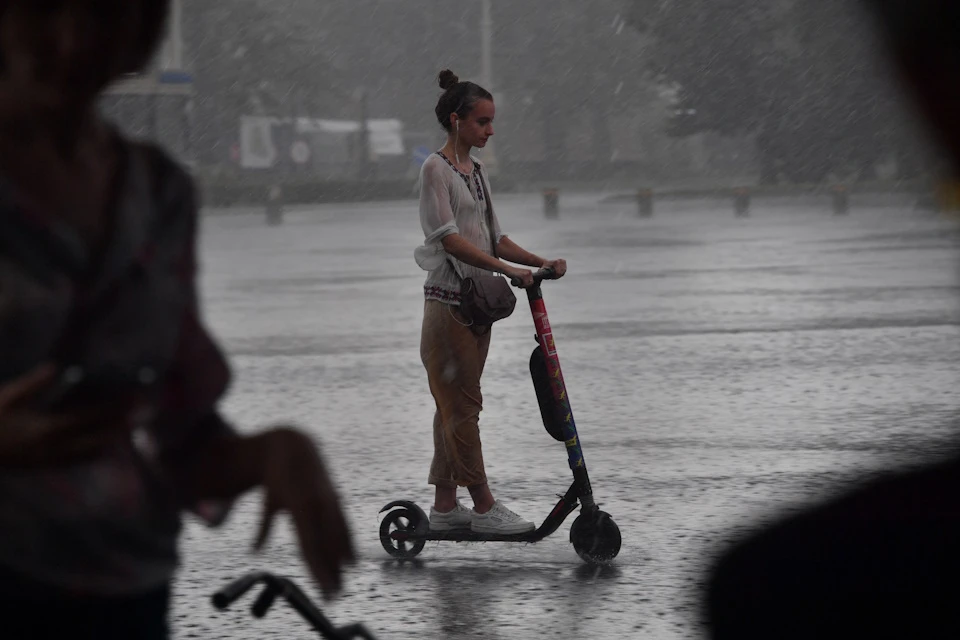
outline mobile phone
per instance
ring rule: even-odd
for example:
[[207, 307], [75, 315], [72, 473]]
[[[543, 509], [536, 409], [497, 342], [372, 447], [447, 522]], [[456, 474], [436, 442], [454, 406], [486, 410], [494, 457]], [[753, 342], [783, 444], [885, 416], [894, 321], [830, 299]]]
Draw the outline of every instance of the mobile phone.
[[40, 392], [37, 399], [39, 406], [45, 409], [58, 409], [68, 404], [70, 400], [76, 396], [77, 390], [82, 388], [86, 376], [84, 370], [79, 366], [64, 367], [49, 387]]
[[67, 366], [62, 369], [54, 382], [40, 394], [39, 401], [40, 407], [49, 410], [60, 410], [70, 407], [99, 404], [125, 398], [149, 388], [156, 381], [151, 369], [143, 368], [135, 375], [121, 375], [102, 372], [93, 376], [89, 371], [79, 366]]

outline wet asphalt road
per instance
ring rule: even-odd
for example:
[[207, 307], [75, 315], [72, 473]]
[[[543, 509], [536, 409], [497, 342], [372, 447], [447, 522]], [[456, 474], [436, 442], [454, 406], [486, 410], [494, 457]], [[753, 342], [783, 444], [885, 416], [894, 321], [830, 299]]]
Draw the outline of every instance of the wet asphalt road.
[[[535, 252], [569, 260], [570, 276], [543, 288], [596, 497], [622, 528], [624, 548], [612, 567], [598, 572], [581, 563], [567, 540], [572, 515], [556, 535], [536, 545], [429, 543], [415, 564], [390, 561], [378, 542], [379, 509], [393, 499], [412, 499], [428, 509], [432, 405], [418, 351], [423, 277], [411, 255], [421, 236], [414, 202], [294, 208], [283, 227], [268, 228], [256, 210], [211, 211], [203, 230], [204, 295], [207, 319], [230, 354], [237, 378], [224, 411], [246, 431], [277, 422], [303, 425], [321, 441], [349, 512], [362, 560], [348, 574], [345, 593], [324, 609], [338, 623], [362, 621], [381, 638], [698, 638], [697, 593], [711, 555], [765, 517], [793, 508], [860, 475], [942, 450], [958, 407], [956, 362], [960, 359], [960, 235], [956, 224], [903, 202], [854, 200], [850, 217], [833, 218], [826, 202], [758, 202], [750, 219], [735, 219], [727, 202], [667, 203], [652, 220], [636, 220], [629, 204], [607, 204], [594, 194], [564, 198], [561, 221], [543, 221], [537, 197], [504, 196], [497, 199], [503, 227], [517, 242]], [[571, 481], [563, 447], [542, 429], [526, 363], [533, 345], [531, 320], [522, 298], [516, 314], [496, 328], [484, 380], [485, 409], [480, 421], [492, 488], [511, 508], [539, 523]], [[278, 572], [310, 589], [286, 520], [279, 522], [268, 549], [259, 555], [249, 553], [260, 509], [257, 494], [241, 500], [227, 525], [211, 532], [188, 520], [182, 542], [184, 565], [177, 582], [173, 618], [175, 638], [315, 638], [301, 620], [281, 603], [262, 621], [249, 616], [250, 596], [224, 614], [211, 608], [208, 596], [227, 580], [258, 568]]]

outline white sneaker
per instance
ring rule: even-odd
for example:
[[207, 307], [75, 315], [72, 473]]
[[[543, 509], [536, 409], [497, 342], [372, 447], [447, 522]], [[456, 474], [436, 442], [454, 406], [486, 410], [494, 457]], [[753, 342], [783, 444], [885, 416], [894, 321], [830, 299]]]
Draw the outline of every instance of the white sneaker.
[[501, 534], [510, 535], [530, 532], [535, 529], [534, 523], [525, 520], [504, 506], [498, 499], [489, 511], [482, 514], [472, 511], [471, 530], [478, 533]]
[[456, 529], [470, 528], [472, 520], [471, 511], [460, 503], [460, 499], [457, 499], [455, 508], [448, 512], [440, 512], [431, 506], [429, 521], [430, 530], [435, 531], [448, 531]]

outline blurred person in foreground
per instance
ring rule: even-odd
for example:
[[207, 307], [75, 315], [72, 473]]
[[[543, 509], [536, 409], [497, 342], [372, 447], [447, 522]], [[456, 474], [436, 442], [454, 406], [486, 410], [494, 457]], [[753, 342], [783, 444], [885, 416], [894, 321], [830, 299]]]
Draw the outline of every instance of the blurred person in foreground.
[[297, 430], [278, 428], [240, 437], [217, 413], [231, 375], [223, 356], [203, 326], [196, 287], [198, 211], [192, 179], [158, 148], [126, 140], [98, 117], [98, 95], [114, 80], [145, 67], [161, 37], [168, 8], [166, 0], [0, 0], [0, 638], [166, 638], [170, 584], [177, 567], [177, 542], [183, 511], [193, 511], [213, 527], [223, 522], [234, 498], [262, 486], [267, 504], [256, 545], [263, 545], [277, 511], [290, 512], [307, 566], [328, 596], [339, 590], [342, 567], [353, 560], [353, 547], [337, 495], [313, 442]]
[[[711, 572], [706, 614], [711, 636], [714, 640], [861, 638], [960, 638], [960, 455], [954, 455], [882, 477], [771, 525], [726, 553]], [[954, 178], [960, 174], [960, 3], [955, 0], [862, 0], [877, 17], [900, 78], [926, 120], [936, 141], [949, 153]]]

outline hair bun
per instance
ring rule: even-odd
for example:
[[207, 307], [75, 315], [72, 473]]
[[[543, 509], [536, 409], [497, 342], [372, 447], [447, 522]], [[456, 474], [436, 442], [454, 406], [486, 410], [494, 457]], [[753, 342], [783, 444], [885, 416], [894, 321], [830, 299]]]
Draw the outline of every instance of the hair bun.
[[440, 88], [446, 91], [458, 84], [459, 80], [458, 76], [448, 69], [445, 69], [440, 72], [438, 80]]

